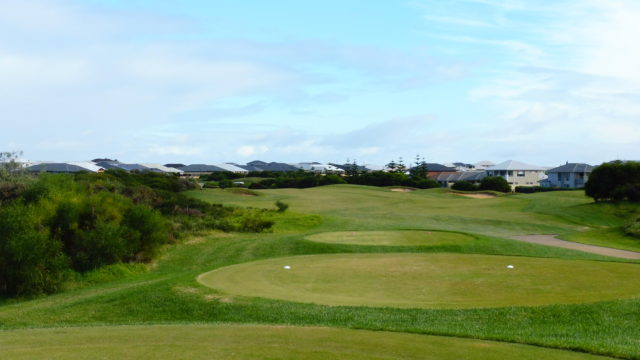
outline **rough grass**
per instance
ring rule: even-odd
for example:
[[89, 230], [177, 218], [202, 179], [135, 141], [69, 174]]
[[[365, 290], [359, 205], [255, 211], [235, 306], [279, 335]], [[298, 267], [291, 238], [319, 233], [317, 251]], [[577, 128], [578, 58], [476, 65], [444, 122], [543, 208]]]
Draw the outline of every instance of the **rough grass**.
[[344, 329], [309, 327], [203, 325], [175, 326], [134, 326], [25, 330], [5, 332], [0, 335], [0, 345], [3, 359], [45, 359], [54, 354], [56, 358], [73, 359], [94, 359], [106, 357], [116, 359], [290, 359], [351, 359], [355, 360], [386, 359], [412, 359], [455, 360], [471, 358], [481, 360], [526, 359], [534, 360], [541, 359], [554, 360], [605, 359], [596, 356], [529, 346], [478, 340]]

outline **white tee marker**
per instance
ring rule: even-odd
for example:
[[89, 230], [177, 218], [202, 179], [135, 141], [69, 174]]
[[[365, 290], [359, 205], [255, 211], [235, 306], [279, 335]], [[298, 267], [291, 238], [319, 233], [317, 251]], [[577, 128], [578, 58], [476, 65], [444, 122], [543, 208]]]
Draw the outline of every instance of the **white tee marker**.
[[288, 265], [285, 265], [283, 268], [287, 270], [291, 269], [292, 268]]
[[509, 269], [513, 269], [515, 267], [512, 265], [507, 265], [508, 270]]

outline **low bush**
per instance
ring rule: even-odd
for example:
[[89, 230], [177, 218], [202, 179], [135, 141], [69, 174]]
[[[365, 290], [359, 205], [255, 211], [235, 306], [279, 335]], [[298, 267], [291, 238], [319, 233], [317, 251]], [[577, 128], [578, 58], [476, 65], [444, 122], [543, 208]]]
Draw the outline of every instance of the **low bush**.
[[547, 192], [558, 191], [577, 190], [575, 189], [564, 188], [556, 187], [552, 187], [532, 186], [517, 186], [516, 185], [515, 192], [520, 193], [528, 193]]
[[478, 186], [468, 181], [458, 181], [453, 184], [451, 188], [454, 190], [463, 191], [474, 191], [478, 190]]
[[282, 213], [286, 211], [289, 207], [289, 205], [279, 200], [275, 202], [276, 207], [278, 212]]
[[507, 181], [503, 178], [498, 176], [489, 176], [482, 179], [479, 186], [479, 190], [489, 190], [507, 193], [512, 191], [511, 187]]
[[640, 238], [640, 216], [634, 216], [624, 225], [623, 229], [626, 235], [635, 237]]

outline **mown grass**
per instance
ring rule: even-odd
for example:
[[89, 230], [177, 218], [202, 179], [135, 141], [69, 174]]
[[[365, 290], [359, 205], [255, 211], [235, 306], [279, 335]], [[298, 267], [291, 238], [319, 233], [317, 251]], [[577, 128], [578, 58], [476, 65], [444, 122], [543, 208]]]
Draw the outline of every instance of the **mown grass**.
[[73, 359], [88, 359], [103, 358], [107, 352], [110, 358], [125, 359], [263, 359], [387, 359], [415, 359], [454, 360], [471, 358], [481, 360], [501, 360], [509, 358], [524, 359], [572, 360], [577, 359], [605, 359], [600, 357], [535, 347], [495, 342], [456, 338], [316, 327], [289, 327], [220, 325], [216, 326], [196, 325], [186, 326], [175, 325], [171, 326], [129, 326], [90, 328], [72, 328], [53, 331], [42, 329], [11, 332], [0, 338], [0, 346], [5, 359], [48, 359], [54, 352], [58, 358]]
[[355, 232], [351, 231], [319, 233], [305, 237], [308, 240], [318, 242], [338, 244], [371, 245], [402, 246], [438, 246], [468, 244], [472, 243], [475, 239], [472, 235], [456, 232], [434, 231], [425, 230], [423, 231], [359, 231]]
[[394, 253], [390, 254], [346, 254], [293, 256], [244, 263], [207, 272], [197, 278], [201, 284], [232, 294], [328, 305], [369, 306], [407, 308], [475, 308], [582, 303], [640, 297], [640, 265], [602, 262], [487, 255]]
[[[555, 202], [546, 194], [508, 196], [492, 199], [470, 199], [433, 190], [398, 193], [384, 189], [344, 185], [301, 190], [287, 189], [260, 191], [261, 196], [242, 196], [218, 190], [195, 191], [192, 195], [212, 201], [271, 208], [277, 199], [289, 203], [291, 212], [278, 215], [276, 230], [270, 234], [214, 234], [166, 248], [162, 257], [148, 273], [133, 273], [128, 277], [47, 297], [25, 301], [6, 301], [0, 308], [0, 329], [49, 327], [136, 324], [241, 323], [326, 326], [456, 336], [523, 343], [609, 355], [630, 359], [640, 359], [640, 299], [633, 299], [571, 305], [552, 305], [533, 307], [507, 307], [484, 309], [408, 309], [317, 305], [267, 299], [226, 295], [197, 283], [196, 276], [207, 271], [229, 265], [277, 257], [311, 254], [364, 253], [385, 253], [389, 252], [487, 254], [607, 261], [615, 259], [580, 252], [506, 240], [499, 236], [535, 233], [571, 234], [588, 227], [606, 227], [616, 221], [615, 214], [607, 218], [611, 210], [589, 205], [588, 200], [575, 193], [555, 193], [567, 198]], [[409, 230], [413, 229], [450, 230], [471, 233], [477, 238], [471, 243], [430, 246], [370, 246], [322, 243], [305, 240], [305, 236], [328, 231], [386, 230]], [[563, 206], [569, 209], [562, 217], [554, 213]], [[547, 204], [537, 204], [538, 197]]]

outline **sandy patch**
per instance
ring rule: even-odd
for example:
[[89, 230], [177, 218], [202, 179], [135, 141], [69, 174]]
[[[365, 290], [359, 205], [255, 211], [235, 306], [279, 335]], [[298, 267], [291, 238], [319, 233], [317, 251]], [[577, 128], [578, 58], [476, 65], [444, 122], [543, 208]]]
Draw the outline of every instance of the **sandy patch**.
[[487, 194], [473, 194], [453, 193], [449, 193], [455, 195], [462, 196], [470, 198], [479, 199], [489, 199], [497, 197], [495, 195]]
[[406, 188], [391, 188], [393, 189], [389, 189], [393, 192], [410, 192], [415, 191], [414, 189]]
[[640, 253], [626, 250], [617, 249], [585, 244], [562, 240], [557, 238], [556, 235], [521, 235], [519, 236], [512, 236], [511, 239], [521, 241], [538, 244], [558, 247], [582, 251], [602, 255], [630, 259], [640, 259]]

